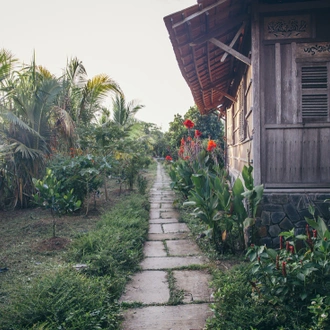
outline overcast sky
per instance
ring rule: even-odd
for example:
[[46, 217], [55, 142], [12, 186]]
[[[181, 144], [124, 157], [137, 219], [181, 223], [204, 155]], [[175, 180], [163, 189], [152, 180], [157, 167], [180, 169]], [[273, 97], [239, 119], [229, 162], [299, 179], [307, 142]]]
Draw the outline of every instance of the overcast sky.
[[[21, 62], [29, 63], [35, 50], [37, 64], [45, 67], [55, 75], [59, 77], [69, 58], [76, 57], [82, 61], [90, 78], [97, 74], [103, 73], [108, 75], [116, 81], [122, 88], [128, 101], [135, 99], [146, 106], [137, 115], [138, 119], [156, 124], [164, 130], [168, 130], [168, 123], [173, 120], [175, 113], [184, 114], [194, 103], [191, 93], [180, 71], [162, 17], [196, 4], [196, 0], [28, 0], [11, 0], [2, 2], [1, 9], [1, 19], [2, 27], [0, 37], [1, 47], [12, 52]], [[111, 107], [111, 102], [107, 101], [105, 105]]]

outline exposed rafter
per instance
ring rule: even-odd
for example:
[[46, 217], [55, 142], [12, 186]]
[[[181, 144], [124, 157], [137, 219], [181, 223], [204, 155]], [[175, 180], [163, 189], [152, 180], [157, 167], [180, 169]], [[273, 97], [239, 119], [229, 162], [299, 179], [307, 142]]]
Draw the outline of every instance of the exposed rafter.
[[220, 41], [214, 38], [212, 38], [208, 40], [218, 47], [222, 49], [233, 56], [246, 64], [250, 66], [251, 64], [251, 60], [247, 57]]
[[212, 31], [199, 38], [197, 38], [190, 43], [190, 46], [194, 47], [195, 46], [199, 45], [209, 40], [210, 38], [217, 37], [222, 34], [225, 34], [232, 29], [236, 28], [240, 23], [249, 19], [249, 15], [245, 14], [243, 14], [238, 16], [233, 20], [234, 19], [229, 19], [223, 20], [223, 23], [218, 27]]
[[180, 22], [173, 24], [172, 28], [174, 29], [179, 26], [189, 21], [194, 18], [199, 16], [204, 13], [222, 4], [223, 3], [227, 2], [229, 0], [219, 0], [218, 2], [205, 8], [204, 9], [189, 16], [184, 19]]

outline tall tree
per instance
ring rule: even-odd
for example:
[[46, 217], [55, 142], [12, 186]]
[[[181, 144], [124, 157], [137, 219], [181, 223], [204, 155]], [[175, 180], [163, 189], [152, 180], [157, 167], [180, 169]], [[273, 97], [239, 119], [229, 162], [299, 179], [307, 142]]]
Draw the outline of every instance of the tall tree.
[[3, 106], [4, 111], [2, 115], [4, 123], [1, 133], [4, 143], [1, 150], [1, 156], [6, 159], [7, 169], [9, 169], [13, 176], [13, 196], [14, 194], [13, 207], [19, 202], [22, 207], [26, 207], [29, 199], [33, 190], [32, 177], [39, 177], [39, 173], [43, 166], [45, 157], [49, 152], [50, 130], [49, 121], [54, 102], [61, 88], [57, 80], [46, 69], [36, 66], [34, 58], [31, 65], [18, 72], [16, 76], [11, 82], [12, 86], [10, 98]]
[[127, 103], [126, 99], [124, 94], [117, 94], [113, 99], [113, 120], [115, 123], [123, 128], [127, 129], [133, 125], [135, 120], [134, 117], [138, 111], [144, 107], [144, 105], [138, 104], [137, 100], [133, 100]]

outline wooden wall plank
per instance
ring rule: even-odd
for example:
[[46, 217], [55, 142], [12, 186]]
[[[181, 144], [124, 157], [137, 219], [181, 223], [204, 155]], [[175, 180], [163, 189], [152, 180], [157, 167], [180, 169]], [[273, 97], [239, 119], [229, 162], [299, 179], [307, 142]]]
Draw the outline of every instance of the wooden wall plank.
[[281, 91], [282, 93], [282, 77], [281, 72], [282, 74], [281, 53], [281, 44], [276, 42], [275, 47], [275, 70], [273, 73], [275, 76], [275, 89], [276, 109], [276, 123], [279, 124], [281, 123], [281, 112], [282, 96]]

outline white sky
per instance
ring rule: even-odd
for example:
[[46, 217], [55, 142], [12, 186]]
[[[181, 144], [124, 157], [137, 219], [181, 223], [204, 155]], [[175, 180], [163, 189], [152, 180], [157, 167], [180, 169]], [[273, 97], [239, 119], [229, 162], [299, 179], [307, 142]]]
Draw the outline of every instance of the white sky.
[[[135, 99], [146, 106], [138, 113], [137, 118], [147, 122], [153, 122], [164, 130], [168, 130], [168, 123], [173, 120], [175, 114], [179, 113], [183, 115], [194, 103], [190, 90], [181, 74], [162, 17], [196, 4], [196, 0], [28, 0], [11, 0], [4, 2], [1, 6], [1, 22], [0, 47], [10, 51], [22, 62], [29, 63], [35, 49], [37, 64], [45, 67], [55, 75], [59, 77], [69, 58], [76, 57], [82, 61], [90, 78], [97, 74], [103, 73], [108, 75], [118, 83], [124, 91], [127, 101]], [[105, 105], [110, 108], [111, 102], [107, 101]]]

